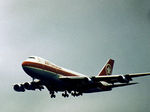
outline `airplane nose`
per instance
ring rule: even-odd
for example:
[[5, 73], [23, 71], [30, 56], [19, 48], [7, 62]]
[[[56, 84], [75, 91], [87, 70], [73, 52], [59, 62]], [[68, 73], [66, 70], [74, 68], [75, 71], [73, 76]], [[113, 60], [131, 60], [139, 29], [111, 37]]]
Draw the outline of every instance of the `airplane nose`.
[[29, 66], [30, 63], [26, 61], [23, 61], [22, 63], [22, 67], [27, 66]]
[[25, 66], [25, 62], [22, 62], [22, 67]]
[[32, 77], [32, 70], [28, 67], [32, 65], [29, 65], [32, 63], [28, 61], [23, 61], [22, 63], [22, 67], [23, 69], [28, 75]]

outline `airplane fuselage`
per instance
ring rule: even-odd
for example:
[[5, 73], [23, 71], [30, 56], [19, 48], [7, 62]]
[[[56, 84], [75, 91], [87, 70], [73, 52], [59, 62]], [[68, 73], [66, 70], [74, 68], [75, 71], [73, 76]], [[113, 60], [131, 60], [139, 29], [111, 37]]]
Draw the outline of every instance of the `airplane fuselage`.
[[[49, 85], [51, 85], [50, 89], [53, 88], [58, 91], [63, 91], [67, 89], [70, 90], [75, 87], [69, 83], [65, 81], [60, 80], [60, 77], [64, 76], [75, 77], [83, 77], [83, 76], [88, 78], [88, 77], [80, 73], [75, 72], [58, 66], [42, 58], [38, 57], [30, 57], [22, 63], [23, 70], [30, 76], [34, 79], [38, 79], [43, 81], [43, 83], [46, 83], [48, 88], [49, 88]], [[82, 91], [88, 93], [94, 92], [98, 92], [102, 91], [102, 89], [97, 87], [93, 88], [94, 84], [92, 86], [90, 81], [90, 85], [88, 87], [86, 82], [85, 86], [83, 81], [82, 85], [76, 85], [74, 86], [78, 86], [78, 89], [82, 89], [86, 87], [85, 91]]]
[[[20, 85], [16, 84], [14, 86], [14, 90], [19, 92], [23, 92], [26, 90], [34, 90], [38, 89], [40, 90], [44, 89], [44, 86], [48, 89], [50, 94], [51, 94], [51, 98], [55, 98], [55, 92], [65, 92], [61, 94], [64, 97], [68, 97], [70, 93], [73, 97], [78, 96], [82, 95], [82, 93], [91, 93], [96, 92], [109, 91], [113, 89], [111, 88], [118, 87], [126, 86], [136, 84], [138, 83], [128, 83], [133, 80], [132, 79], [132, 78], [137, 77], [150, 75], [150, 73], [137, 73], [133, 74], [117, 75], [111, 75], [112, 73], [114, 62], [114, 60], [110, 59], [107, 62], [97, 76], [93, 76], [89, 77], [80, 73], [60, 67], [42, 58], [35, 56], [30, 56], [27, 60], [23, 61], [22, 66], [23, 70], [31, 77], [32, 77], [33, 81], [31, 83], [25, 82], [26, 83]], [[36, 78], [39, 81], [35, 81]]]

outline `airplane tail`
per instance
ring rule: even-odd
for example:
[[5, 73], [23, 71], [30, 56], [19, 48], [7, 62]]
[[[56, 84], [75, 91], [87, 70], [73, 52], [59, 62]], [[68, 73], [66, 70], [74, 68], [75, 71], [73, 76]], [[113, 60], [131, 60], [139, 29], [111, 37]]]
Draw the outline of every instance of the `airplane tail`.
[[114, 60], [110, 59], [109, 59], [105, 65], [99, 73], [98, 76], [111, 75], [113, 70], [114, 62]]

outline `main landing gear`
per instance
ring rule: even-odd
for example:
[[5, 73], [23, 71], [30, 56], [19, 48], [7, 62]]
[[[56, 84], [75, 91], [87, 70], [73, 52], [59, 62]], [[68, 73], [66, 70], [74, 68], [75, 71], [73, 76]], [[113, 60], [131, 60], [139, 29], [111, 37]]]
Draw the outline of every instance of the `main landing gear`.
[[62, 92], [62, 96], [65, 97], [69, 97], [69, 93], [68, 95], [66, 90], [63, 94]]
[[51, 98], [55, 98], [56, 96], [54, 93], [54, 91], [50, 91]]
[[[82, 97], [82, 92], [74, 91], [70, 92], [69, 93], [74, 97], [76, 97], [81, 95]], [[66, 90], [63, 94], [62, 92], [62, 96], [65, 97], [69, 97], [69, 95]]]
[[70, 94], [74, 97], [80, 96], [81, 95], [82, 96], [83, 95], [82, 92], [79, 92], [75, 91]]
[[[73, 97], [77, 97], [81, 95], [82, 97], [82, 92], [76, 91], [74, 91], [70, 92], [72, 91], [68, 92], [66, 89], [66, 92], [65, 90], [63, 94], [62, 92], [62, 96], [65, 98], [68, 98], [69, 96], [70, 93]], [[56, 91], [50, 91], [49, 94], [50, 92], [50, 96], [51, 98], [55, 98], [56, 97], [55, 92]]]

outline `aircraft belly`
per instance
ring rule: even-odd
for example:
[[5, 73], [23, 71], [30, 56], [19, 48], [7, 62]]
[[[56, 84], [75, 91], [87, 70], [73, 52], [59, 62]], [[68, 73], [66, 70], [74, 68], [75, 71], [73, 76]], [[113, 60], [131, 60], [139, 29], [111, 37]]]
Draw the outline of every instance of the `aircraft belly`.
[[99, 88], [90, 88], [92, 89], [85, 90], [84, 93], [89, 93], [98, 92], [102, 92], [103, 90]]
[[56, 74], [56, 73], [41, 69], [33, 67], [26, 66], [22, 68], [24, 69], [24, 71], [30, 76], [34, 78], [36, 78], [42, 80], [58, 80], [59, 75]]

